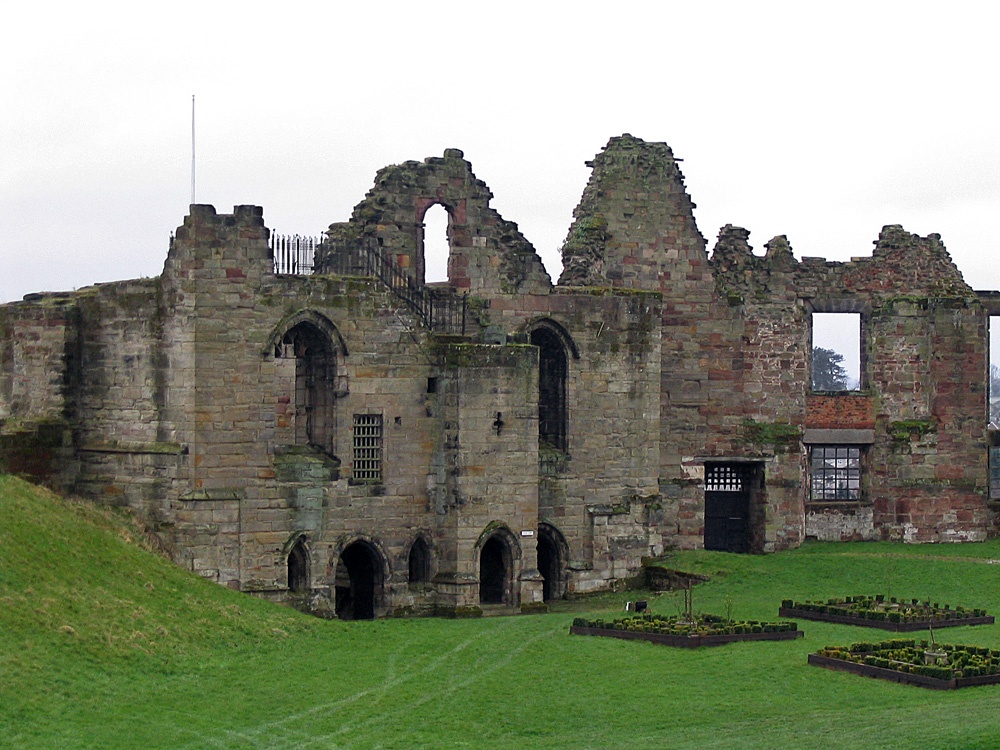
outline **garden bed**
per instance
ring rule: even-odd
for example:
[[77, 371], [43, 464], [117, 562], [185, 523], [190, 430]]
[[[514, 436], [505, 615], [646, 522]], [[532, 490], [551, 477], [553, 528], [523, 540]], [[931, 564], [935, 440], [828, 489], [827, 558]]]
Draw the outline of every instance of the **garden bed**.
[[576, 618], [570, 629], [570, 634], [610, 637], [629, 640], [640, 640], [675, 647], [696, 648], [706, 646], [716, 646], [739, 641], [761, 641], [792, 640], [804, 636], [795, 622], [730, 621], [711, 615], [704, 615], [688, 620], [675, 617], [669, 618], [653, 615], [620, 618], [610, 621]]
[[779, 616], [876, 628], [898, 632], [909, 632], [936, 628], [986, 624], [994, 624], [994, 618], [981, 609], [953, 608], [928, 601], [922, 602], [917, 599], [899, 600], [895, 597], [887, 599], [883, 595], [847, 597], [841, 599], [829, 599], [824, 602], [798, 602], [785, 599], [779, 609]]
[[928, 643], [927, 641], [895, 640], [878, 643], [857, 643], [847, 647], [828, 647], [809, 655], [808, 663], [817, 666], [905, 684], [943, 690], [1000, 683], [1000, 651], [982, 647]]

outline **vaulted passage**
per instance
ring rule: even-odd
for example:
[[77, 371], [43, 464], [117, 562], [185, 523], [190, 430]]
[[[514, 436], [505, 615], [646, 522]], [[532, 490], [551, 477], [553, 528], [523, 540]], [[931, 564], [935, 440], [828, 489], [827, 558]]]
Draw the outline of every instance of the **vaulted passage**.
[[495, 535], [487, 540], [483, 545], [480, 557], [480, 602], [484, 604], [502, 604], [510, 602], [511, 567], [511, 555], [508, 547], [500, 537]]
[[335, 608], [337, 616], [344, 620], [374, 619], [375, 613], [375, 600], [381, 580], [379, 558], [374, 549], [367, 543], [359, 541], [351, 544], [341, 553], [336, 570], [335, 585]]

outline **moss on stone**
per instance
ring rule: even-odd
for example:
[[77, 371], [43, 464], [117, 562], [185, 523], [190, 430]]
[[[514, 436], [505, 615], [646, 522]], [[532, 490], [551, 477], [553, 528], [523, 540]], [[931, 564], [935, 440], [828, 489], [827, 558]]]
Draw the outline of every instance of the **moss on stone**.
[[778, 446], [787, 446], [800, 442], [802, 435], [801, 427], [785, 422], [761, 422], [751, 419], [746, 419], [743, 423], [745, 439], [751, 443]]

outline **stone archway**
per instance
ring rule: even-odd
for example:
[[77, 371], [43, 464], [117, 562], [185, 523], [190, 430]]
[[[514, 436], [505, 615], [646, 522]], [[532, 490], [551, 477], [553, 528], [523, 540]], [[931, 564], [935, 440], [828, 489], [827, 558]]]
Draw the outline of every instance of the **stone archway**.
[[537, 544], [537, 567], [543, 579], [543, 601], [551, 601], [564, 598], [567, 588], [567, 564], [568, 554], [567, 545], [562, 535], [556, 528], [546, 524], [541, 524], [538, 529]]
[[287, 582], [289, 593], [300, 594], [306, 592], [309, 587], [309, 556], [304, 536], [300, 536], [290, 551], [287, 558]]
[[510, 540], [502, 532], [495, 532], [484, 541], [480, 549], [479, 560], [480, 604], [498, 604], [511, 605], [515, 604], [514, 579], [514, 552]]
[[359, 540], [348, 545], [339, 556], [335, 574], [335, 611], [338, 618], [345, 620], [374, 619], [377, 602], [381, 594], [383, 575], [381, 557], [376, 548], [367, 542]]

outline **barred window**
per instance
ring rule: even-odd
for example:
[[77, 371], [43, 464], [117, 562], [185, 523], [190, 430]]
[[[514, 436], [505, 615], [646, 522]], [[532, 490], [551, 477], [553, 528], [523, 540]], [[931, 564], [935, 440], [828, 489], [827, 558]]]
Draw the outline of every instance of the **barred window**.
[[816, 445], [811, 448], [811, 484], [810, 499], [814, 501], [856, 501], [861, 499], [861, 447], [849, 445]]
[[355, 481], [372, 482], [382, 482], [383, 419], [381, 414], [355, 414], [353, 420], [353, 477]]

